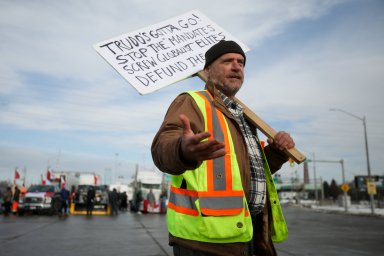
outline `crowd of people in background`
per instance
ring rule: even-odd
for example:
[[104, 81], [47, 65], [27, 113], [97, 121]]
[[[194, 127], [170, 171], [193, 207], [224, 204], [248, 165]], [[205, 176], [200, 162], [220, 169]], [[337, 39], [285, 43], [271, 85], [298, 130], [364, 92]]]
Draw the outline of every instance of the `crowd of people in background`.
[[5, 191], [0, 191], [0, 215], [2, 212], [5, 216], [9, 216], [11, 214], [16, 214], [17, 212], [19, 199], [22, 196], [26, 193], [26, 189], [23, 184], [20, 189], [18, 186], [14, 185], [12, 186], [7, 186]]
[[[109, 193], [108, 198], [111, 211], [110, 212], [111, 215], [117, 215], [121, 212], [125, 212], [129, 210], [140, 213], [141, 211], [140, 206], [145, 202], [147, 207], [151, 208], [160, 207], [160, 213], [166, 213], [166, 207], [167, 191], [165, 190], [160, 194], [160, 198], [157, 201], [151, 189], [144, 199], [142, 189], [135, 189], [133, 196], [129, 202], [127, 192], [118, 192], [115, 187]], [[0, 190], [0, 214], [3, 214], [4, 216], [15, 215], [18, 213], [18, 208], [19, 200], [26, 194], [27, 190], [24, 186], [19, 187], [19, 186], [14, 185], [12, 186], [7, 186], [5, 190]], [[76, 190], [72, 190], [72, 194], [64, 185], [60, 190], [60, 195], [59, 206], [57, 210], [57, 216], [68, 216], [70, 211], [70, 207], [74, 200], [79, 196]], [[94, 209], [96, 193], [92, 185], [87, 192], [85, 207], [86, 215], [92, 215]]]

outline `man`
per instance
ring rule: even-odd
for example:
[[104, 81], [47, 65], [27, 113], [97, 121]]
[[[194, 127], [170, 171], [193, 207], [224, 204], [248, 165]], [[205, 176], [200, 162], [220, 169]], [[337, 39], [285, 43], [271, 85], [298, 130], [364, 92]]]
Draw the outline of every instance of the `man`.
[[118, 206], [117, 208], [118, 200], [118, 196], [116, 188], [113, 188], [113, 189], [109, 195], [109, 199], [111, 207], [111, 215], [118, 215]]
[[16, 214], [18, 210], [18, 205], [20, 197], [20, 191], [18, 187], [16, 185], [15, 187], [13, 198], [12, 211], [13, 214]]
[[132, 201], [133, 203], [132, 208], [134, 212], [141, 213], [140, 209], [140, 205], [143, 200], [143, 196], [141, 188], [141, 184], [140, 181], [136, 187], [135, 186], [134, 195]]
[[154, 194], [152, 188], [151, 188], [148, 193], [147, 196], [147, 210], [150, 212], [155, 211], [153, 210], [157, 207], [156, 203], [156, 199]]
[[8, 186], [3, 196], [4, 214], [4, 216], [7, 216], [11, 213], [12, 199], [13, 196], [11, 187], [9, 186]]
[[284, 236], [286, 227], [272, 182], [271, 173], [276, 172], [288, 159], [282, 151], [294, 147], [294, 143], [290, 135], [284, 132], [278, 132], [274, 138], [268, 140], [268, 144], [263, 150], [257, 136], [256, 130], [243, 114], [241, 106], [233, 98], [243, 85], [246, 56], [237, 42], [223, 40], [212, 46], [206, 53], [204, 71], [208, 80], [205, 91], [183, 93], [176, 98], [169, 108], [162, 124], [152, 143], [152, 156], [157, 167], [162, 171], [173, 175], [167, 212], [167, 222], [170, 235], [169, 242], [173, 247], [174, 255], [191, 256], [215, 255], [219, 256], [254, 255], [276, 255], [272, 240], [271, 231], [273, 228], [274, 240], [283, 240], [280, 235]]
[[87, 191], [86, 209], [86, 215], [92, 216], [92, 214], [94, 206], [95, 194], [95, 190], [93, 186], [89, 186], [89, 187]]
[[60, 191], [60, 203], [61, 201], [60, 208], [58, 214], [60, 216], [67, 216], [68, 205], [69, 197], [69, 191], [64, 187], [66, 186], [62, 186], [61, 190]]
[[119, 207], [120, 211], [127, 211], [128, 205], [128, 196], [125, 190], [121, 195], [121, 201]]

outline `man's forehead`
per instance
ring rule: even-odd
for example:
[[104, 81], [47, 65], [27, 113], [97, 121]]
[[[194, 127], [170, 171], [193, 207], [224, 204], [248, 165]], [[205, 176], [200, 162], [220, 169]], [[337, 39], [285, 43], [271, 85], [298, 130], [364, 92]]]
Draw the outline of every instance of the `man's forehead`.
[[226, 53], [222, 55], [217, 59], [233, 59], [244, 60], [244, 58], [241, 54], [237, 53]]

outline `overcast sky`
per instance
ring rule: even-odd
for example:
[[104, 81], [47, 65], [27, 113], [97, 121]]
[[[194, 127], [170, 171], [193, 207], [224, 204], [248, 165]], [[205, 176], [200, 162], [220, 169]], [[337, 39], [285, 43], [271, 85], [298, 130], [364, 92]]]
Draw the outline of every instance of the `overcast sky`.
[[[118, 176], [131, 177], [137, 165], [144, 169], [155, 169], [150, 152], [150, 145], [169, 105], [176, 95], [186, 90], [203, 89], [203, 82], [198, 78], [189, 78], [143, 97], [94, 50], [93, 44], [158, 23], [193, 10], [198, 10], [251, 48], [247, 55], [245, 83], [237, 96], [276, 130], [287, 130], [296, 141], [297, 148], [310, 159], [338, 161], [344, 159], [347, 180], [352, 180], [355, 175], [367, 175], [367, 168], [362, 117], [366, 116], [371, 174], [384, 175], [384, 117], [383, 113], [384, 79], [384, 0], [318, 0], [296, 1], [280, 0], [218, 1], [151, 1], [101, 1], [0, 1], [0, 180], [12, 180], [15, 167], [27, 172], [27, 182], [37, 182], [48, 166], [55, 170], [97, 172], [106, 181], [116, 181]], [[317, 176], [329, 181], [334, 178], [341, 183], [341, 166], [336, 164], [315, 163]], [[283, 178], [302, 177], [303, 166], [286, 164], [281, 171]], [[330, 108], [339, 108], [355, 116], [338, 111], [329, 111]], [[310, 163], [310, 175], [312, 179], [314, 166]]]

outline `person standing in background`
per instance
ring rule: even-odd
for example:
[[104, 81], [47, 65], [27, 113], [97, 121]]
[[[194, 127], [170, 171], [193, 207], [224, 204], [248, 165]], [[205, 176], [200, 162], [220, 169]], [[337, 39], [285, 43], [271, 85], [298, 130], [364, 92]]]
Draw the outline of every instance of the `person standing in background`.
[[95, 190], [93, 186], [89, 186], [87, 193], [86, 208], [86, 215], [92, 216], [92, 214], [94, 206], [95, 194]]
[[10, 186], [8, 186], [6, 191], [5, 192], [3, 196], [4, 211], [4, 215], [7, 216], [11, 213], [12, 199], [13, 195], [12, 194], [12, 190]]
[[63, 216], [61, 215], [67, 216], [68, 205], [69, 199], [69, 192], [64, 185], [61, 189], [60, 194], [60, 199], [61, 205], [59, 211], [59, 216]]
[[111, 207], [111, 215], [118, 215], [118, 205], [117, 207], [118, 201], [118, 196], [116, 188], [112, 188], [114, 189], [110, 192], [109, 196], [109, 200]]
[[18, 209], [18, 205], [20, 197], [20, 191], [18, 187], [19, 186], [15, 186], [14, 195], [13, 195], [12, 212], [14, 214], [16, 214]]

